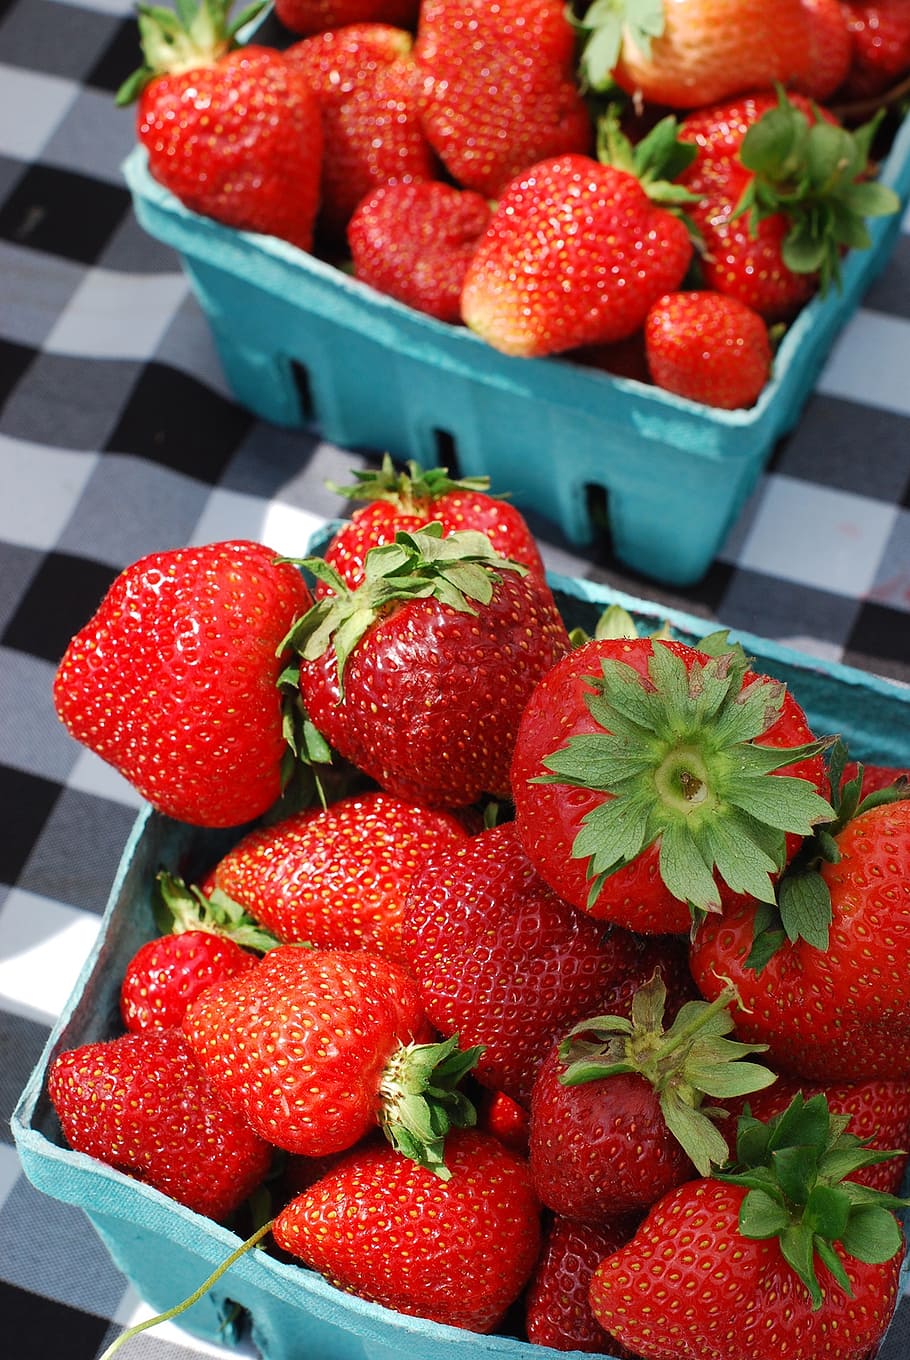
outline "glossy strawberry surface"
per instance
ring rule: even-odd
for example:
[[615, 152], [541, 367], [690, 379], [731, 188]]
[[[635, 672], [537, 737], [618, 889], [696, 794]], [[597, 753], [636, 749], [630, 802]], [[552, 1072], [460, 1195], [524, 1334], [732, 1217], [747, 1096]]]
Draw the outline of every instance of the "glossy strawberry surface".
[[762, 317], [738, 299], [707, 290], [691, 290], [666, 294], [651, 307], [645, 322], [645, 343], [649, 374], [657, 386], [694, 401], [726, 410], [753, 407], [771, 375], [773, 358], [768, 329]]
[[610, 1355], [622, 1360], [629, 1354], [619, 1342], [607, 1334], [594, 1317], [588, 1298], [591, 1276], [601, 1260], [615, 1251], [632, 1237], [637, 1219], [619, 1218], [599, 1228], [556, 1216], [548, 1222], [540, 1256], [526, 1295], [525, 1321], [529, 1342], [558, 1350]]
[[121, 988], [120, 1003], [121, 1015], [127, 1029], [135, 1032], [179, 1027], [188, 1006], [197, 994], [213, 983], [256, 967], [257, 956], [230, 939], [205, 931], [188, 931], [154, 938], [140, 947], [128, 964]]

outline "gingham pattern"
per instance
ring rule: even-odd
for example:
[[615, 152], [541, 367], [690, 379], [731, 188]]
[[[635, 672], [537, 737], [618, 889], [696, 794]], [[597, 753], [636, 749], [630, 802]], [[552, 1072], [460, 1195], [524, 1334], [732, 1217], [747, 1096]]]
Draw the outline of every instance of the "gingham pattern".
[[[0, 929], [0, 1317], [20, 1360], [92, 1360], [124, 1324], [146, 1314], [80, 1213], [34, 1191], [21, 1173], [8, 1128], [8, 1117], [91, 944], [138, 800], [125, 783], [69, 740], [53, 715], [50, 684], [61, 652], [119, 569], [147, 551], [235, 535], [259, 538], [280, 551], [300, 552], [313, 528], [345, 508], [325, 487], [382, 451], [340, 451], [311, 434], [287, 433], [256, 422], [230, 400], [202, 318], [173, 256], [136, 226], [118, 167], [133, 143], [132, 113], [114, 110], [112, 93], [138, 61], [135, 23], [126, 0], [14, 0], [0, 5], [0, 642], [2, 649]], [[538, 525], [551, 569], [588, 577], [902, 680], [910, 678], [910, 237], [904, 234], [890, 265], [835, 348], [797, 431], [781, 447], [707, 579], [686, 593], [664, 591], [623, 571], [606, 551], [583, 561]], [[153, 1360], [239, 1353], [206, 1347], [170, 1325], [134, 1342], [129, 1354]], [[881, 1358], [905, 1360], [910, 1351], [910, 1300]]]

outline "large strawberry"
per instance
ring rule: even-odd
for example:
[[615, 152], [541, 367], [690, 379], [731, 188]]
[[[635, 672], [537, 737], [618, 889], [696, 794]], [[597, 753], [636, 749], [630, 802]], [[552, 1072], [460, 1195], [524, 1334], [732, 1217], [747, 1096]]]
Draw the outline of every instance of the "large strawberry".
[[320, 1157], [348, 1149], [378, 1124], [397, 1147], [443, 1175], [442, 1146], [449, 1124], [473, 1119], [473, 1108], [454, 1087], [478, 1055], [459, 1051], [455, 1043], [427, 1044], [431, 1036], [414, 983], [396, 963], [368, 951], [340, 952], [285, 945], [266, 954], [255, 969], [208, 988], [192, 1002], [183, 1020], [184, 1034], [222, 1099], [274, 1145], [297, 1155]]
[[217, 1094], [178, 1029], [164, 1029], [84, 1045], [58, 1055], [49, 1071], [48, 1091], [69, 1146], [150, 1184], [192, 1210], [218, 1220], [226, 1219], [261, 1182], [270, 1168], [271, 1148], [236, 1112], [230, 1110]]
[[232, 26], [227, 19], [234, 0], [200, 0], [195, 10], [189, 0], [172, 13], [160, 6], [140, 4], [138, 17], [145, 65], [119, 89], [118, 102], [124, 105], [138, 98], [137, 135], [148, 154], [148, 171], [190, 209], [235, 228], [271, 234], [309, 251], [318, 203], [323, 141], [319, 105], [306, 79], [275, 49], [261, 45], [237, 46], [236, 31], [251, 15], [247, 9]]
[[540, 1241], [539, 1213], [526, 1162], [490, 1135], [474, 1130], [455, 1130], [447, 1140], [446, 1163], [450, 1176], [445, 1182], [384, 1145], [359, 1148], [280, 1213], [272, 1229], [277, 1244], [343, 1289], [402, 1312], [476, 1332], [491, 1332], [527, 1281], [536, 1260]]
[[284, 664], [277, 652], [292, 622], [309, 607], [311, 596], [299, 572], [260, 543], [234, 540], [149, 554], [125, 569], [113, 583], [93, 617], [70, 641], [54, 680], [55, 709], [72, 735], [118, 770], [153, 806], [175, 818], [200, 825], [233, 827], [261, 815], [280, 795], [288, 753], [278, 681]]
[[312, 807], [267, 827], [254, 829], [220, 860], [214, 871], [214, 886], [245, 907], [255, 918], [286, 942], [305, 942], [323, 949], [369, 949], [401, 959], [401, 928], [408, 886], [427, 860], [434, 864], [439, 856], [468, 840], [467, 833], [455, 815], [400, 799], [378, 790], [344, 797], [324, 808]]
[[414, 55], [424, 80], [422, 115], [427, 137], [457, 184], [492, 198], [498, 195], [511, 179], [535, 162], [561, 153], [588, 151], [592, 140], [591, 119], [574, 80], [574, 34], [562, 0], [501, 0], [493, 6], [486, 0], [423, 0]]
[[643, 1360], [804, 1360], [823, 1355], [832, 1360], [864, 1360], [874, 1352], [889, 1323], [897, 1295], [904, 1237], [892, 1211], [902, 1202], [850, 1180], [851, 1172], [877, 1158], [843, 1130], [843, 1121], [831, 1116], [822, 1096], [805, 1103], [797, 1099], [780, 1118], [766, 1125], [752, 1119], [741, 1124], [737, 1165], [731, 1173], [687, 1182], [657, 1202], [629, 1243], [604, 1259], [594, 1272], [589, 1298], [599, 1323]]
[[816, 790], [828, 786], [824, 765], [800, 706], [779, 682], [749, 670], [747, 658], [721, 634], [696, 648], [674, 640], [631, 637], [593, 639], [565, 657], [538, 683], [522, 715], [511, 772], [518, 834], [538, 872], [567, 902], [634, 930], [657, 933], [686, 931], [691, 923], [690, 909], [718, 911], [723, 891], [747, 891], [766, 901], [774, 899], [772, 881], [815, 822], [830, 817], [831, 807]]
[[331, 587], [294, 628], [288, 641], [300, 651], [300, 689], [309, 718], [333, 748], [393, 794], [442, 807], [468, 806], [485, 794], [508, 796], [511, 755], [521, 710], [535, 683], [569, 648], [568, 635], [548, 585], [540, 575], [497, 555], [485, 535], [465, 530], [443, 536], [439, 523], [372, 550], [367, 556], [365, 582], [352, 592], [337, 573], [322, 559], [306, 559], [312, 571]]

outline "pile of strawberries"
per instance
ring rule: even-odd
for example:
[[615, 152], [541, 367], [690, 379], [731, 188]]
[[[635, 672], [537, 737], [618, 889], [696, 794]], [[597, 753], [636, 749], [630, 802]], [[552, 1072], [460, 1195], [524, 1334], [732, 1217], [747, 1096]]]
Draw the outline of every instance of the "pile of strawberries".
[[237, 228], [269, 233], [330, 259], [381, 292], [447, 323], [466, 325], [500, 351], [517, 356], [563, 355], [719, 408], [749, 407], [767, 384], [781, 331], [816, 292], [837, 286], [843, 251], [869, 246], [867, 219], [897, 212], [899, 199], [873, 176], [888, 128], [876, 137], [886, 105], [900, 113], [910, 67], [910, 8], [901, 0], [536, 0], [275, 0], [288, 40], [280, 49], [257, 38], [238, 49], [235, 34], [251, 12], [228, 24], [231, 0], [208, 0], [196, 13], [139, 6], [145, 66], [121, 90], [121, 103], [139, 97], [137, 129], [152, 174], [188, 207]]
[[195, 883], [160, 874], [161, 934], [130, 959], [120, 991], [123, 1033], [58, 1055], [49, 1074], [49, 1093], [69, 1145], [142, 1180], [201, 1214], [245, 1228], [250, 1194], [268, 1191], [273, 1209], [256, 1233], [340, 1288], [399, 1311], [482, 1333], [506, 1327], [536, 1344], [654, 1360], [867, 1360], [893, 1313], [904, 1241], [895, 1212], [910, 1141], [910, 783], [896, 770], [851, 765], [842, 744], [812, 731], [796, 697], [719, 632], [692, 647], [664, 632], [641, 637], [623, 610], [607, 609], [593, 636], [567, 632], [525, 521], [483, 485], [388, 462], [346, 490], [366, 503], [336, 531], [324, 555], [293, 562], [243, 540], [157, 553], [128, 567], [65, 652], [54, 685], [55, 708], [73, 736], [119, 769], [157, 809], [198, 826], [237, 827], [234, 845]]

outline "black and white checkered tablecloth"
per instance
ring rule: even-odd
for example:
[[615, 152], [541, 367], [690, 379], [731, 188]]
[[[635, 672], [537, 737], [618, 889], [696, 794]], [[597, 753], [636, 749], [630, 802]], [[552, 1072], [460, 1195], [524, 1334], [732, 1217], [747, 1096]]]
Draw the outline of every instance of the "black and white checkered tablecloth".
[[[0, 1101], [0, 1320], [19, 1360], [92, 1360], [122, 1324], [146, 1314], [79, 1211], [38, 1194], [22, 1175], [8, 1128], [9, 1115], [96, 934], [110, 884], [139, 803], [125, 783], [69, 740], [52, 712], [51, 684], [56, 662], [119, 569], [150, 550], [238, 535], [259, 538], [281, 551], [300, 552], [313, 528], [345, 508], [324, 486], [382, 451], [339, 451], [312, 434], [290, 433], [257, 422], [231, 402], [206, 327], [173, 255], [138, 229], [118, 167], [133, 144], [132, 115], [113, 106], [113, 91], [138, 62], [135, 22], [127, 0], [0, 0], [0, 747]], [[583, 560], [543, 531], [546, 561], [555, 570], [600, 580], [905, 682], [910, 673], [910, 222], [890, 264], [835, 348], [797, 430], [781, 447], [706, 580], [685, 593], [665, 591], [629, 575], [604, 553]], [[134, 1342], [129, 1354], [156, 1360], [219, 1353], [169, 1326]], [[910, 1357], [910, 1298], [883, 1359]]]

